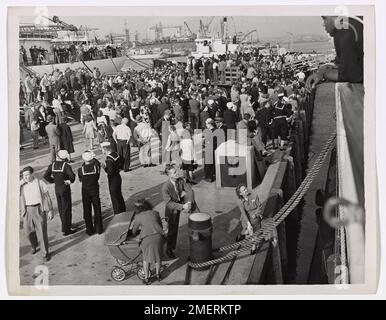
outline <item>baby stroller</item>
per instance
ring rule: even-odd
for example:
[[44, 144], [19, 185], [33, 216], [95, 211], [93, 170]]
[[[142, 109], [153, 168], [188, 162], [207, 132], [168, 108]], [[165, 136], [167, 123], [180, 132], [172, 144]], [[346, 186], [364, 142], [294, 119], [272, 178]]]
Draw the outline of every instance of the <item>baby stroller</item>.
[[135, 213], [133, 212], [124, 212], [115, 216], [114, 216], [106, 230], [105, 235], [105, 245], [108, 246], [111, 255], [116, 259], [117, 265], [112, 268], [111, 275], [112, 279], [119, 282], [125, 280], [128, 276], [136, 273], [139, 279], [143, 280], [145, 277], [142, 265], [142, 254], [139, 245], [139, 239], [131, 234], [130, 229]]

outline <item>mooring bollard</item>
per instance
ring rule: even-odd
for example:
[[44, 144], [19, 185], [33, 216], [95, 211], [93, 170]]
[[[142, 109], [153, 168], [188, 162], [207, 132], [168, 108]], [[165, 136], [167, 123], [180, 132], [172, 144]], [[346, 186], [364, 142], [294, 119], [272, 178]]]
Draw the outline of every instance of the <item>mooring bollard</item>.
[[194, 263], [199, 263], [207, 261], [212, 258], [212, 230], [213, 232], [211, 217], [209, 214], [203, 213], [194, 213], [189, 216], [188, 224], [190, 232], [189, 231], [190, 253], [190, 261]]

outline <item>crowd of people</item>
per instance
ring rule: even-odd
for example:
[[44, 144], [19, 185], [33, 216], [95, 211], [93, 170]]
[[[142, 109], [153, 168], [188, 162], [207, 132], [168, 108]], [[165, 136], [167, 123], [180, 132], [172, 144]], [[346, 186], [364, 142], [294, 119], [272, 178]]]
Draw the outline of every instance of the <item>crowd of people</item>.
[[109, 57], [114, 58], [122, 54], [120, 46], [113, 44], [109, 44], [102, 46], [95, 45], [77, 44], [71, 43], [73, 44], [53, 45], [50, 51], [43, 47], [34, 45], [29, 48], [29, 56], [28, 58], [27, 49], [22, 45], [20, 46], [19, 53], [19, 63], [28, 66], [42, 65], [52, 63], [71, 63], [81, 61], [86, 61], [109, 58]]
[[[97, 69], [91, 70], [80, 68], [63, 72], [56, 70], [50, 75], [45, 74], [41, 79], [29, 76], [20, 83], [20, 103], [24, 107], [25, 121], [20, 121], [21, 129], [24, 125], [31, 131], [34, 140], [33, 147], [38, 148], [40, 135], [49, 141], [51, 162], [44, 175], [45, 182], [33, 176], [34, 169], [30, 166], [23, 168], [20, 195], [20, 205], [24, 228], [34, 255], [39, 245], [46, 261], [50, 259], [47, 229], [47, 220], [53, 219], [53, 207], [46, 183], [55, 183], [55, 193], [64, 236], [75, 233], [71, 221], [71, 185], [77, 178], [70, 165], [72, 144], [71, 130], [65, 119], [70, 117], [83, 124], [85, 137], [90, 143], [90, 149], [82, 154], [83, 163], [78, 170], [78, 177], [82, 184], [83, 211], [87, 234], [103, 233], [98, 181], [103, 167], [107, 175], [110, 195], [114, 214], [125, 212], [126, 208], [121, 188], [122, 178], [120, 172], [130, 170], [130, 147], [139, 148], [141, 164], [145, 167], [153, 165], [151, 141], [157, 139], [162, 141], [162, 163], [166, 163], [164, 172], [168, 178], [162, 187], [168, 231], [165, 235], [160, 216], [144, 198], [136, 202], [136, 213], [133, 223], [132, 234], [140, 233], [145, 278], [144, 283], [149, 284], [148, 274], [149, 264], [155, 264], [157, 279], [161, 279], [160, 270], [163, 254], [163, 243], [166, 242], [166, 254], [171, 258], [175, 258], [174, 251], [176, 247], [180, 214], [199, 211], [192, 187], [198, 158], [193, 137], [205, 130], [202, 145], [205, 152], [204, 163], [205, 179], [212, 183], [216, 176], [213, 153], [222, 142], [219, 138], [230, 139], [253, 146], [257, 160], [265, 157], [271, 151], [278, 148], [283, 149], [288, 140], [293, 121], [299, 116], [306, 94], [324, 80], [338, 82], [363, 83], [363, 26], [357, 21], [349, 19], [354, 28], [335, 29], [338, 17], [322, 17], [326, 30], [334, 39], [337, 55], [337, 66], [323, 65], [311, 76], [307, 67], [295, 70], [288, 67], [287, 62], [298, 60], [300, 56], [295, 54], [261, 56], [257, 50], [241, 51], [223, 56], [197, 59], [189, 58], [187, 64], [168, 64], [150, 70], [136, 71], [132, 70], [112, 76], [102, 76]], [[258, 197], [243, 183], [235, 189], [242, 228], [238, 240], [250, 236], [261, 227], [262, 206]], [[221, 86], [224, 66], [238, 66], [239, 76], [228, 91]], [[101, 163], [97, 160], [93, 151], [96, 137], [105, 158]], [[245, 132], [245, 141], [241, 132]]]
[[[305, 95], [304, 80], [308, 70], [292, 70], [284, 67], [286, 57], [274, 56], [261, 56], [254, 52], [238, 52], [234, 55], [197, 59], [190, 58], [188, 64], [168, 63], [159, 67], [140, 71], [130, 70], [113, 76], [102, 75], [97, 68], [89, 71], [85, 68], [67, 69], [63, 72], [56, 70], [41, 77], [29, 74], [20, 84], [20, 101], [25, 115], [20, 124], [31, 131], [33, 139], [33, 148], [39, 148], [39, 135], [49, 146], [51, 162], [44, 175], [44, 180], [55, 185], [55, 192], [64, 237], [78, 231], [72, 227], [71, 184], [75, 181], [76, 175], [71, 166], [71, 155], [74, 151], [72, 133], [67, 121], [76, 121], [82, 124], [84, 137], [90, 146], [82, 155], [83, 163], [77, 173], [82, 186], [83, 209], [87, 235], [103, 232], [103, 226], [98, 181], [103, 170], [107, 173], [110, 196], [114, 214], [125, 212], [126, 208], [121, 188], [122, 182], [121, 172], [131, 171], [131, 148], [138, 148], [140, 163], [145, 167], [166, 164], [165, 174], [169, 177], [161, 191], [166, 205], [165, 216], [168, 220], [167, 255], [174, 259], [180, 213], [198, 211], [191, 185], [196, 184], [194, 173], [198, 166], [197, 145], [194, 137], [199, 133], [203, 134], [202, 145], [205, 155], [203, 162], [206, 181], [213, 182], [216, 178], [214, 152], [221, 143], [230, 139], [241, 139], [241, 130], [246, 132], [245, 142], [253, 146], [256, 158], [260, 161], [276, 148], [284, 149], [292, 123], [297, 116]], [[39, 220], [43, 199], [47, 197], [45, 181], [39, 179], [40, 190], [34, 197], [24, 196], [32, 190], [29, 186], [33, 180], [33, 168], [27, 167], [23, 171], [24, 200], [30, 214], [25, 216], [26, 229], [34, 254], [37, 247], [36, 237], [32, 239], [31, 234], [36, 233], [46, 260], [50, 258], [46, 237], [47, 221]], [[239, 68], [239, 79], [228, 88], [219, 85], [223, 79], [222, 66], [233, 64]], [[243, 187], [238, 190], [241, 206], [259, 211], [259, 202], [249, 203]], [[159, 219], [152, 213], [151, 206], [141, 203], [143, 209], [155, 224]], [[157, 252], [147, 252], [145, 256], [153, 263], [160, 263]], [[241, 218], [244, 236], [251, 230], [244, 213]], [[154, 140], [160, 141], [157, 148], [161, 150], [161, 159], [152, 155]], [[106, 161], [99, 162], [93, 152], [101, 147]], [[153, 251], [159, 250], [162, 237], [149, 244]], [[204, 65], [205, 75], [204, 82], [197, 72], [197, 65]], [[52, 204], [46, 206], [52, 219]], [[43, 223], [39, 228], [33, 227], [39, 223]], [[216, 134], [220, 130], [223, 134]]]

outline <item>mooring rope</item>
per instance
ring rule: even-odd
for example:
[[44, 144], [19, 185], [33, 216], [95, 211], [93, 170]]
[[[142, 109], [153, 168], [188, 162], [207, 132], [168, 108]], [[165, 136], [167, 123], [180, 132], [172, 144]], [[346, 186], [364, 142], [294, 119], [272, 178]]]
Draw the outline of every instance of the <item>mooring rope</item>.
[[205, 268], [214, 264], [222, 263], [231, 259], [240, 253], [248, 251], [253, 245], [257, 245], [268, 237], [275, 229], [293, 210], [300, 202], [310, 187], [312, 183], [319, 173], [327, 158], [327, 156], [335, 146], [336, 138], [336, 132], [334, 132], [326, 142], [315, 162], [300, 186], [287, 202], [269, 222], [251, 236], [244, 240], [228, 245], [222, 247], [216, 250], [221, 252], [224, 251], [234, 250], [221, 257], [200, 263], [188, 262], [189, 266], [195, 269]]

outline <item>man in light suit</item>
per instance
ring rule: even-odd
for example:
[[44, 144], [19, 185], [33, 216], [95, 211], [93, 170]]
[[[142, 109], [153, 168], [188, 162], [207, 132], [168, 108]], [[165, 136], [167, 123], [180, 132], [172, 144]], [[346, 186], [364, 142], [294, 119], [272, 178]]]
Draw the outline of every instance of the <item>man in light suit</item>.
[[162, 188], [162, 195], [165, 202], [165, 218], [167, 218], [168, 223], [167, 246], [167, 254], [171, 259], [175, 258], [174, 249], [175, 251], [178, 232], [180, 213], [182, 212], [186, 213], [195, 212], [199, 212], [194, 198], [194, 193], [190, 185], [186, 183], [175, 164], [167, 164], [165, 171], [169, 179], [165, 182]]
[[57, 125], [55, 123], [55, 119], [50, 115], [47, 116], [47, 121], [49, 122], [45, 129], [46, 129], [47, 134], [49, 142], [50, 152], [51, 162], [54, 162], [56, 159], [56, 155], [60, 148], [60, 138], [58, 135]]

